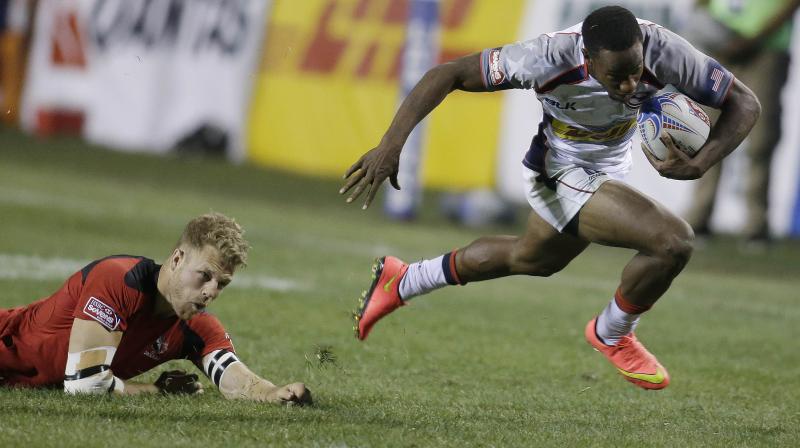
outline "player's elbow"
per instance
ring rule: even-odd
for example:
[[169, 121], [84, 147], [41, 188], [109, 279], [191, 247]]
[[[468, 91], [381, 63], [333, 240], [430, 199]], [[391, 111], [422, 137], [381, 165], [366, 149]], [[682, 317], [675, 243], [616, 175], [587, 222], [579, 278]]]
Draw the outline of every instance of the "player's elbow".
[[752, 117], [752, 122], [756, 123], [762, 112], [762, 107], [760, 101], [756, 95], [751, 91], [745, 87], [745, 92], [740, 96], [742, 97], [741, 104], [742, 109], [745, 111], [746, 116]]
[[460, 82], [459, 77], [459, 68], [455, 62], [447, 62], [433, 67], [427, 71], [420, 82], [421, 83], [427, 83], [435, 85], [440, 85], [447, 86], [449, 92], [456, 89]]
[[734, 85], [725, 105], [729, 108], [738, 110], [744, 118], [743, 123], [751, 123], [751, 127], [756, 123], [762, 112], [762, 106], [757, 96], [744, 84], [737, 80]]
[[751, 93], [751, 105], [750, 103], [751, 113], [754, 118], [754, 122], [758, 120], [762, 112], [762, 107], [760, 102], [756, 95]]

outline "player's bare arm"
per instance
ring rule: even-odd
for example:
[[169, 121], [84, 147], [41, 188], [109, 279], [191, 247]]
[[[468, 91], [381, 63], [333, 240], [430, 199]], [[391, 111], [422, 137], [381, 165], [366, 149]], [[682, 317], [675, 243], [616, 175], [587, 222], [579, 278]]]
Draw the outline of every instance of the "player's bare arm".
[[98, 394], [113, 393], [123, 395], [133, 395], [143, 393], [202, 393], [202, 386], [198, 381], [197, 375], [189, 375], [181, 371], [164, 372], [154, 385], [124, 381], [115, 376], [110, 366], [123, 335], [122, 331], [109, 331], [97, 322], [78, 319], [74, 319], [69, 344], [67, 365], [65, 370], [64, 391], [71, 394]]
[[728, 94], [720, 109], [720, 116], [710, 133], [707, 141], [694, 157], [690, 158], [677, 148], [669, 137], [662, 138], [662, 142], [669, 148], [670, 154], [661, 162], [647, 151], [643, 151], [654, 168], [664, 177], [681, 180], [690, 180], [700, 178], [712, 166], [720, 161], [738, 147], [756, 123], [761, 113], [761, 107], [757, 98], [749, 88], [737, 79], [731, 86]]
[[311, 391], [302, 383], [293, 383], [283, 386], [278, 386], [252, 372], [234, 353], [227, 350], [216, 350], [203, 357], [202, 364], [206, 374], [217, 386], [224, 397], [228, 399], [241, 399], [273, 403], [295, 405], [304, 405], [312, 403]]
[[338, 193], [345, 194], [352, 190], [346, 202], [351, 203], [363, 193], [367, 194], [363, 209], [368, 208], [381, 184], [388, 177], [392, 186], [396, 189], [401, 189], [397, 179], [400, 153], [408, 137], [416, 125], [436, 107], [440, 104], [449, 93], [455, 90], [478, 92], [486, 90], [483, 84], [480, 68], [480, 53], [475, 53], [434, 67], [425, 74], [402, 103], [391, 124], [378, 146], [369, 151], [347, 170], [344, 177], [347, 181]]

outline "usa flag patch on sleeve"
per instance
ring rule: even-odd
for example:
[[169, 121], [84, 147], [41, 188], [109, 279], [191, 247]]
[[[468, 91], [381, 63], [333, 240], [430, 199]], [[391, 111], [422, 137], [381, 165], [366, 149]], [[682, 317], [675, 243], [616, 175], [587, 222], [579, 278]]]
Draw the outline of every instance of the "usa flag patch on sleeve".
[[95, 297], [90, 297], [82, 312], [98, 322], [111, 332], [117, 330], [120, 324], [121, 320], [114, 309]]

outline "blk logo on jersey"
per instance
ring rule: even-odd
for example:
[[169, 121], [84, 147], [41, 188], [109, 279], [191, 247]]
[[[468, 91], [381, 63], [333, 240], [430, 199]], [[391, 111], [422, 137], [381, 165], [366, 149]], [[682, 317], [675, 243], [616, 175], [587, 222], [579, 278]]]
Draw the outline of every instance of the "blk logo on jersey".
[[571, 110], [575, 111], [576, 109], [575, 107], [577, 103], [568, 101], [563, 104], [561, 102], [554, 100], [550, 98], [544, 97], [543, 101], [552, 106], [558, 109], [563, 110]]
[[119, 326], [121, 320], [114, 309], [95, 297], [90, 297], [82, 312], [98, 322], [110, 331], [115, 331]]

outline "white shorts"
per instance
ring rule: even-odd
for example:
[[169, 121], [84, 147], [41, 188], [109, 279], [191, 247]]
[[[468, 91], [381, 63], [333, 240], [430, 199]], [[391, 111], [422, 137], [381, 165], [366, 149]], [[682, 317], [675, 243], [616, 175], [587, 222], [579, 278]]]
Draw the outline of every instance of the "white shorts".
[[583, 206], [599, 188], [603, 183], [616, 177], [600, 171], [595, 171], [575, 166], [568, 166], [556, 172], [550, 179], [536, 171], [523, 166], [523, 173], [526, 199], [536, 213], [558, 231], [562, 232], [564, 228], [578, 213]]

